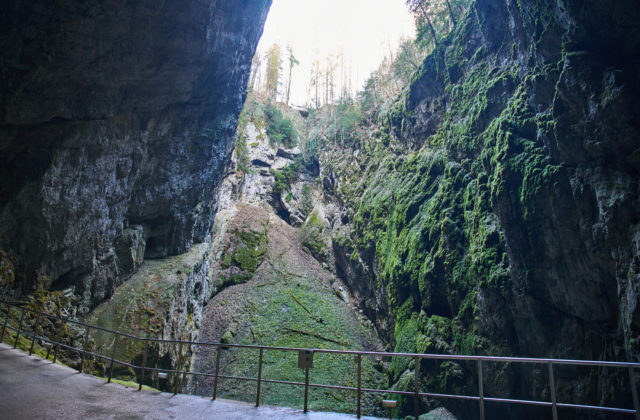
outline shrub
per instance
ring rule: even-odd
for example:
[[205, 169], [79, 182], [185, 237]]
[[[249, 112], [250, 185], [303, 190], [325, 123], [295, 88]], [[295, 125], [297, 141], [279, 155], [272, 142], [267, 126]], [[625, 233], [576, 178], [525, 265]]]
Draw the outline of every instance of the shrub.
[[294, 162], [277, 171], [271, 170], [269, 171], [274, 175], [275, 179], [273, 189], [273, 193], [279, 193], [285, 190], [290, 183], [296, 179], [300, 171], [301, 167], [301, 162], [299, 158], [295, 158]]
[[267, 134], [272, 144], [281, 144], [287, 147], [292, 147], [296, 145], [299, 135], [292, 122], [289, 118], [284, 118], [281, 112], [276, 107], [271, 104], [267, 104], [265, 108], [265, 113], [267, 124]]

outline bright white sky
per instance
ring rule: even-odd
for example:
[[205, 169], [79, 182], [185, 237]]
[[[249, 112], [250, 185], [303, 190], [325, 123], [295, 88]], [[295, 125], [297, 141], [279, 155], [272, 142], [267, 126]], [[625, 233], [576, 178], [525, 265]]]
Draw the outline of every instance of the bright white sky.
[[[384, 56], [395, 50], [402, 38], [415, 38], [415, 26], [404, 0], [273, 0], [258, 49], [263, 54], [275, 41], [281, 45], [283, 57], [283, 72], [288, 73], [289, 64], [285, 46], [290, 45], [300, 64], [293, 69], [291, 103], [304, 105], [307, 99], [307, 88], [313, 61], [318, 58], [322, 61], [330, 54], [337, 55], [342, 48], [344, 52], [346, 72], [351, 67], [351, 81], [353, 90], [360, 90], [368, 75], [379, 66]], [[339, 68], [336, 79], [340, 78]]]

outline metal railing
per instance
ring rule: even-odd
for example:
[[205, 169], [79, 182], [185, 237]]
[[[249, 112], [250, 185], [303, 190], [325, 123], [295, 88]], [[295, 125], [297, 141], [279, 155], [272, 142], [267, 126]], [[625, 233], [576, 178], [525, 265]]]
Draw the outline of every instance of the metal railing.
[[[640, 420], [640, 407], [636, 386], [635, 369], [640, 369], [640, 363], [559, 359], [434, 354], [396, 353], [368, 351], [294, 348], [172, 340], [145, 338], [88, 324], [80, 321], [36, 311], [14, 302], [0, 301], [0, 305], [4, 304], [7, 310], [3, 324], [0, 342], [4, 342], [4, 337], [7, 330], [16, 332], [13, 347], [17, 347], [20, 335], [31, 338], [29, 354], [33, 353], [36, 340], [47, 344], [47, 360], [53, 348], [53, 363], [57, 360], [60, 347], [81, 353], [80, 372], [83, 372], [86, 357], [90, 356], [108, 362], [108, 383], [112, 380], [114, 363], [137, 370], [139, 374], [138, 390], [142, 389], [146, 374], [153, 373], [173, 376], [173, 393], [177, 394], [186, 375], [213, 377], [212, 400], [217, 398], [219, 379], [227, 379], [256, 382], [256, 406], [260, 405], [262, 383], [291, 385], [304, 387], [304, 413], [308, 408], [308, 394], [310, 388], [352, 391], [356, 393], [356, 414], [359, 419], [362, 413], [362, 393], [373, 393], [405, 396], [414, 398], [414, 415], [418, 419], [420, 398], [424, 397], [476, 401], [480, 419], [485, 420], [485, 403], [493, 403], [526, 405], [550, 408], [553, 420], [558, 420], [558, 408], [578, 409], [629, 415], [635, 415], [636, 420]], [[627, 369], [634, 408], [627, 408], [566, 403], [557, 401], [554, 374], [554, 366], [583, 366]], [[309, 379], [309, 367], [305, 368], [305, 382], [262, 378], [263, 355], [266, 350], [273, 351], [353, 355], [357, 370], [356, 387], [313, 383]], [[545, 365], [548, 371], [550, 401], [490, 397], [485, 395], [483, 384], [483, 364], [489, 362]], [[444, 361], [475, 362], [477, 369], [477, 379], [478, 395], [464, 395], [423, 392], [420, 388], [420, 363], [422, 359]], [[414, 359], [414, 391], [404, 391], [389, 389], [366, 388], [362, 386], [362, 357], [404, 357]], [[257, 377], [225, 375], [220, 373], [220, 353], [228, 348], [257, 349], [258, 367]], [[186, 346], [208, 346], [216, 348], [216, 363], [213, 373], [188, 371], [183, 369], [184, 362], [182, 348]], [[149, 346], [153, 344], [174, 344], [178, 346], [178, 360], [173, 370], [146, 366]], [[119, 338], [143, 341], [144, 345], [142, 365], [136, 365], [128, 361], [116, 359]], [[87, 350], [91, 329], [114, 334], [113, 348], [110, 356]], [[62, 343], [61, 337], [65, 322], [86, 327], [82, 349]], [[36, 332], [44, 317], [59, 322], [55, 340]], [[35, 323], [31, 331], [23, 330], [26, 313], [35, 316]], [[17, 309], [20, 313], [17, 327], [9, 325], [12, 309]]]

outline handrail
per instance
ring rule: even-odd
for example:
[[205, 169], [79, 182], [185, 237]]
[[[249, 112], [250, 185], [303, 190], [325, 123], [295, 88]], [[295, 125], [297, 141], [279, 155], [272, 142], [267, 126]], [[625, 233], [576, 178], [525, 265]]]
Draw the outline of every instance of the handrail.
[[[4, 304], [7, 309], [0, 341], [4, 340], [5, 330], [13, 330], [16, 334], [14, 349], [17, 345], [19, 336], [31, 337], [32, 341], [29, 354], [32, 354], [35, 341], [39, 340], [49, 344], [48, 357], [51, 347], [55, 347], [55, 361], [59, 347], [68, 349], [82, 353], [81, 373], [83, 369], [83, 361], [87, 355], [110, 362], [108, 383], [112, 380], [113, 367], [115, 363], [141, 371], [138, 390], [142, 389], [145, 372], [161, 372], [175, 375], [174, 379], [186, 375], [215, 377], [213, 399], [216, 398], [217, 383], [219, 379], [229, 379], [258, 382], [256, 406], [260, 405], [260, 383], [286, 384], [305, 387], [305, 395], [309, 388], [320, 388], [353, 391], [357, 392], [356, 414], [359, 419], [361, 411], [361, 400], [360, 395], [364, 392], [411, 396], [415, 397], [415, 417], [418, 417], [419, 397], [426, 397], [478, 401], [480, 418], [484, 420], [484, 402], [531, 405], [551, 408], [553, 420], [558, 419], [557, 408], [582, 409], [613, 413], [635, 415], [636, 420], [640, 420], [640, 411], [634, 369], [640, 369], [640, 363], [628, 362], [545, 358], [431, 354], [325, 349], [312, 349], [293, 347], [286, 347], [178, 340], [170, 340], [138, 336], [90, 324], [65, 317], [49, 314], [28, 308], [22, 303], [0, 300], [0, 305]], [[399, 357], [413, 358], [416, 364], [415, 391], [405, 391], [369, 388], [362, 387], [359, 379], [360, 369], [358, 371], [358, 387], [310, 383], [308, 379], [308, 368], [305, 382], [300, 382], [262, 378], [262, 354], [264, 350], [297, 352], [311, 350], [316, 353], [355, 355], [357, 365], [362, 356]], [[553, 370], [553, 365], [589, 366], [627, 368], [634, 407], [633, 409], [627, 408], [565, 403], [556, 401], [556, 394]], [[524, 400], [520, 399], [488, 397], [483, 394], [482, 362], [546, 364], [549, 370], [549, 386], [552, 401]], [[419, 359], [477, 362], [479, 396], [422, 392], [419, 388]], [[145, 366], [149, 343], [158, 343], [197, 346], [214, 346], [217, 350], [215, 373], [197, 372], [180, 370], [180, 360], [174, 369]], [[37, 328], [41, 316], [64, 323], [70, 323], [116, 335], [111, 356], [102, 355], [86, 349], [88, 330], [82, 348], [72, 346], [62, 343], [59, 329], [57, 339], [37, 335]], [[228, 348], [251, 349], [260, 350], [258, 377], [254, 378], [220, 374], [220, 350]], [[116, 359], [117, 336], [146, 342], [142, 367], [127, 361]], [[37, 316], [33, 332], [22, 330], [24, 318], [27, 312]], [[19, 326], [15, 327], [9, 324], [12, 307], [21, 309]], [[303, 411], [307, 411], [306, 399]], [[174, 389], [177, 394], [177, 384]]]

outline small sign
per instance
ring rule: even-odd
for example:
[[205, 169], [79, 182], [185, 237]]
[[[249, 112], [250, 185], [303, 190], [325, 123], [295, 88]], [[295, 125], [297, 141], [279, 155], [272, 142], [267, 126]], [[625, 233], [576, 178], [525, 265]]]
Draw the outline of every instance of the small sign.
[[302, 369], [313, 368], [313, 350], [300, 350], [298, 356], [298, 368]]

